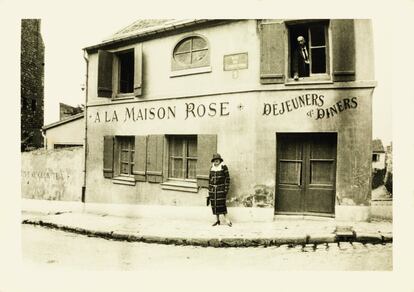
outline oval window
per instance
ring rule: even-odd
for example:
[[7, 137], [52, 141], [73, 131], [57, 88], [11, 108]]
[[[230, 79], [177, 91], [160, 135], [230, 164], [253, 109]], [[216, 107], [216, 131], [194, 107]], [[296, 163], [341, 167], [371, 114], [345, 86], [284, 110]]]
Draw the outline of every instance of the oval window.
[[186, 38], [178, 43], [174, 50], [174, 60], [179, 64], [184, 67], [194, 67], [208, 65], [206, 62], [208, 53], [208, 46], [206, 41], [202, 38], [197, 36]]

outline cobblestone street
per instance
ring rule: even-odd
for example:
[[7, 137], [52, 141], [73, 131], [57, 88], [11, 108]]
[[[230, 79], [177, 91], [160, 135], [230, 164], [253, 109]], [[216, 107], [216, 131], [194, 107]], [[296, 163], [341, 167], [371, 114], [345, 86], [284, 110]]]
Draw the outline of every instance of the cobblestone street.
[[344, 242], [314, 245], [314, 244], [292, 246], [282, 245], [278, 247], [256, 248], [222, 248], [164, 245], [140, 243], [121, 242], [91, 237], [33, 226], [22, 225], [22, 240], [23, 258], [25, 265], [29, 268], [57, 269], [92, 270], [130, 270], [143, 269], [147, 270], [164, 269], [189, 269], [194, 270], [207, 269], [219, 267], [223, 270], [333, 270], [337, 271], [354, 270], [392, 270], [392, 244], [368, 244]]

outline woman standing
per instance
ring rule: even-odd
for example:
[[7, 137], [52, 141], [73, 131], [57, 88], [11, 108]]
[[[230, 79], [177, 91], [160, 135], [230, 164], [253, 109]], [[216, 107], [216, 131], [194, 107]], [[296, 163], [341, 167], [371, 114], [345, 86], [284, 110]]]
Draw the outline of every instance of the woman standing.
[[229, 172], [227, 166], [223, 163], [223, 159], [221, 157], [219, 153], [214, 154], [212, 160], [211, 159], [212, 164], [209, 175], [209, 196], [208, 198], [211, 204], [213, 214], [216, 215], [217, 220], [212, 226], [220, 225], [219, 215], [222, 214], [223, 215], [227, 225], [231, 227], [232, 225], [231, 221], [226, 216], [227, 212], [226, 201], [229, 188], [230, 184], [230, 179]]

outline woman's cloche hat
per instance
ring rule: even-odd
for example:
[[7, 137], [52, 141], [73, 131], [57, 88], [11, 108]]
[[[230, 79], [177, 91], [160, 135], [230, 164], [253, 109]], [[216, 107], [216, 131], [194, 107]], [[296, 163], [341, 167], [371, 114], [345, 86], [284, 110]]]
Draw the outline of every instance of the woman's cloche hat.
[[214, 155], [213, 153], [213, 158], [211, 159], [211, 163], [212, 162], [217, 159], [219, 159], [222, 163], [223, 161], [223, 160], [220, 154], [216, 153]]

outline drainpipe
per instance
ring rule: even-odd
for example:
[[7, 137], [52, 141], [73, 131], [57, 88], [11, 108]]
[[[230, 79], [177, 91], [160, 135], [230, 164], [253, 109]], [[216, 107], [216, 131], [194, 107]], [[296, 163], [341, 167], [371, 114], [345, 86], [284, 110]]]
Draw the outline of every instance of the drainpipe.
[[84, 119], [84, 125], [85, 129], [84, 134], [84, 155], [83, 176], [83, 180], [82, 193], [81, 202], [85, 204], [86, 184], [86, 171], [87, 155], [88, 151], [87, 134], [87, 120], [88, 116], [87, 112], [88, 106], [88, 73], [89, 61], [88, 59], [86, 50], [85, 49], [83, 50], [84, 54], [83, 56], [86, 63], [85, 85], [85, 98]]

